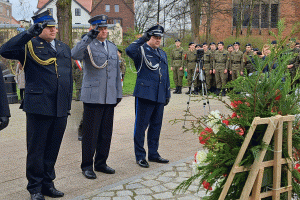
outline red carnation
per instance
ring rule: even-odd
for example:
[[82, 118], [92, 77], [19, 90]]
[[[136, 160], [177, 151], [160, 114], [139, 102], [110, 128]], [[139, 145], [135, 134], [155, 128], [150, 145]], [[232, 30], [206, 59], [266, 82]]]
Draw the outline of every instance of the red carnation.
[[222, 123], [226, 124], [228, 126], [229, 125], [229, 121], [227, 120], [222, 120]]
[[242, 101], [238, 100], [240, 101], [237, 101], [237, 105], [242, 104]]
[[206, 127], [205, 130], [206, 131], [209, 133], [212, 133], [214, 131], [210, 128]]
[[250, 103], [249, 102], [245, 102], [245, 104], [249, 107], [250, 107]]
[[243, 134], [244, 136], [244, 132], [243, 128], [239, 127], [241, 128], [237, 128], [236, 131], [238, 131], [238, 134], [242, 136]]
[[280, 100], [281, 96], [282, 95], [277, 95], [279, 96], [275, 97], [275, 100]]
[[234, 102], [231, 102], [231, 106], [234, 108], [238, 107], [237, 106], [235, 102], [237, 101]]
[[194, 155], [195, 162], [197, 162], [196, 158], [197, 156], [197, 151]]
[[232, 118], [238, 117], [237, 116], [237, 115], [234, 111], [231, 117]]
[[208, 190], [212, 190], [212, 187], [211, 187], [209, 182], [205, 181], [204, 180], [202, 184], [204, 188]]

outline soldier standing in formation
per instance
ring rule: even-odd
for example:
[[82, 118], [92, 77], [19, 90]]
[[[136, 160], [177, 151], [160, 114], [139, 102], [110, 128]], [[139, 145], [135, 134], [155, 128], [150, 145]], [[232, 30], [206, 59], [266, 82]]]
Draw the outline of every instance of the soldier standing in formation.
[[83, 175], [89, 179], [93, 179], [97, 178], [93, 170], [109, 174], [115, 173], [115, 170], [109, 167], [106, 162], [108, 158], [110, 148], [113, 126], [114, 108], [122, 100], [122, 91], [119, 62], [117, 52], [117, 47], [111, 42], [106, 39], [108, 35], [107, 26], [107, 15], [98, 15], [91, 18], [89, 22], [92, 28], [72, 50], [72, 58], [78, 60], [84, 60], [83, 75], [83, 80], [81, 94], [81, 100], [84, 104], [83, 125], [82, 152], [82, 160], [81, 167]]
[[[205, 73], [205, 79], [207, 87], [207, 90], [211, 92], [211, 85], [213, 70], [212, 54], [211, 52], [208, 48], [208, 47], [207, 43], [203, 43], [203, 48], [204, 52], [203, 59], [203, 69]], [[204, 92], [206, 92], [205, 90]]]
[[65, 194], [57, 190], [54, 186], [55, 172], [54, 168], [67, 123], [67, 118], [70, 113], [73, 89], [71, 53], [70, 48], [65, 44], [55, 39], [57, 32], [56, 24], [49, 10], [32, 17], [34, 24], [26, 31], [22, 32], [11, 39], [1, 47], [0, 53], [4, 58], [19, 60], [23, 66], [25, 71], [25, 97], [21, 106], [26, 113], [27, 133], [27, 153], [26, 174], [28, 181], [27, 190], [30, 192], [32, 200], [44, 200], [44, 195], [52, 197], [61, 197]]
[[134, 131], [134, 147], [136, 162], [140, 167], [148, 168], [149, 164], [146, 160], [146, 152], [144, 148], [145, 132], [148, 127], [147, 139], [148, 147], [148, 161], [160, 163], [168, 163], [169, 160], [162, 158], [158, 152], [159, 140], [163, 118], [164, 108], [169, 102], [171, 96], [170, 93], [170, 85], [167, 54], [163, 50], [159, 48], [164, 31], [163, 27], [159, 25], [156, 25], [147, 30], [143, 36], [135, 41], [126, 48], [127, 55], [134, 60], [135, 66], [138, 72], [134, 92], [136, 117]]
[[246, 49], [243, 56], [244, 68], [246, 69], [247, 73], [248, 77], [249, 75], [249, 74], [254, 72], [255, 70], [252, 63], [252, 59], [253, 53], [251, 43], [250, 45], [249, 43], [245, 45]]
[[[195, 67], [196, 69], [197, 57], [197, 53], [195, 49], [195, 45], [192, 41], [190, 44], [189, 42], [189, 48], [186, 54], [185, 61], [185, 66], [186, 66], [185, 70], [187, 73], [187, 77], [189, 89], [185, 94], [190, 94], [191, 90], [192, 82], [194, 77]], [[194, 85], [194, 90], [198, 92], [195, 86], [195, 82]]]
[[2, 70], [0, 66], [0, 130], [1, 130], [7, 127], [9, 122], [10, 112], [8, 104], [7, 95], [5, 90], [5, 86], [3, 78]]
[[181, 94], [182, 92], [182, 81], [184, 74], [184, 68], [183, 64], [184, 56], [184, 51], [182, 47], [181, 48], [181, 43], [179, 39], [176, 39], [175, 42], [176, 48], [174, 48], [171, 52], [170, 56], [171, 60], [171, 71], [173, 71], [173, 78], [176, 88], [174, 92], [172, 93], [177, 94]]
[[244, 62], [243, 59], [243, 53], [244, 52], [240, 51], [240, 44], [239, 42], [235, 42], [233, 46], [234, 46], [234, 50], [230, 55], [230, 73], [232, 76], [232, 80], [236, 80], [239, 75], [243, 75]]
[[[216, 44], [213, 42], [212, 41], [209, 45], [209, 49], [211, 52], [211, 56], [212, 56], [211, 61], [213, 64], [214, 56], [214, 52], [215, 54], [217, 47], [216, 49]], [[213, 72], [211, 82], [211, 92], [216, 92], [216, 82], [215, 75]]]
[[83, 70], [78, 67], [78, 66], [74, 60], [72, 67], [73, 71], [73, 80], [75, 83], [76, 92], [75, 95], [76, 95], [75, 100], [78, 101], [80, 100], [81, 90], [83, 74], [81, 70]]
[[221, 90], [222, 90], [222, 96], [225, 96], [226, 94], [226, 90], [225, 86], [227, 82], [229, 62], [230, 59], [229, 54], [225, 49], [224, 51], [224, 44], [223, 42], [219, 42], [218, 45], [218, 50], [214, 53], [213, 66], [213, 73], [215, 74], [216, 82], [216, 95], [219, 95]]

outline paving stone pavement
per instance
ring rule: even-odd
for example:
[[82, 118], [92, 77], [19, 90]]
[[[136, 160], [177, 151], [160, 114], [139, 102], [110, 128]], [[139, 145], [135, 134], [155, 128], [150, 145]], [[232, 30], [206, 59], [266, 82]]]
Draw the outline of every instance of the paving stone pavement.
[[74, 200], [128, 200], [144, 200], [163, 199], [186, 200], [201, 200], [206, 194], [206, 190], [202, 188], [198, 189], [197, 180], [192, 184], [185, 193], [173, 193], [175, 188], [183, 181], [192, 175], [192, 171], [191, 162], [194, 157], [189, 157], [189, 158], [181, 160], [180, 161], [165, 165], [159, 168], [149, 172], [136, 176], [130, 178], [103, 188], [99, 190], [96, 190], [91, 193], [80, 196], [73, 199]]

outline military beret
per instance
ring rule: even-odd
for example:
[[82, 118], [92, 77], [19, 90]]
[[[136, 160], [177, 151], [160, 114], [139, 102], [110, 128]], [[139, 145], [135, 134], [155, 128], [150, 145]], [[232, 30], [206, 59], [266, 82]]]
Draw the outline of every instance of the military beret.
[[162, 37], [164, 32], [164, 28], [163, 27], [159, 25], [156, 25], [150, 28], [146, 31], [150, 36], [158, 36]]
[[180, 39], [176, 39], [175, 42], [181, 42]]
[[298, 42], [296, 42], [295, 45], [299, 45], [300, 43]]
[[236, 45], [240, 45], [240, 43], [238, 42], [234, 42], [233, 45], [238, 44]]
[[234, 46], [230, 44], [230, 45], [227, 46], [227, 48]]
[[220, 41], [220, 42], [217, 43], [220, 44], [224, 45], [224, 42]]
[[259, 49], [258, 48], [254, 48], [253, 51], [259, 51]]
[[118, 52], [122, 54], [122, 50], [118, 49]]
[[277, 42], [278, 41], [274, 40], [270, 43], [273, 44], [277, 44]]
[[55, 26], [56, 24], [56, 23], [50, 11], [51, 10], [47, 10], [43, 12], [32, 17], [34, 24], [41, 23], [42, 23], [46, 22], [47, 24], [47, 26]]
[[211, 42], [210, 45], [214, 44], [215, 46], [215, 43], [213, 42]]
[[201, 45], [207, 45], [207, 43], [205, 42]]
[[88, 20], [88, 24], [89, 23], [92, 25], [98, 25], [100, 27], [107, 27], [107, 22], [108, 16], [106, 15], [99, 15], [95, 16]]
[[250, 47], [253, 46], [249, 43], [248, 42], [245, 46], [245, 47], [250, 46]]
[[204, 46], [200, 44], [198, 44], [194, 47], [198, 47], [202, 48]]
[[193, 42], [190, 42], [189, 45], [189, 46], [196, 43]]

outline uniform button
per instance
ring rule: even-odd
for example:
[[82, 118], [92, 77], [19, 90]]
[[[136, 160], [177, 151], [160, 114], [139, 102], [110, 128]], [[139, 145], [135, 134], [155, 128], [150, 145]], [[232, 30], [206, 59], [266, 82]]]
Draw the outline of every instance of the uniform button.
[[144, 85], [142, 82], [141, 85]]
[[57, 75], [60, 77], [61, 77], [61, 75]]

